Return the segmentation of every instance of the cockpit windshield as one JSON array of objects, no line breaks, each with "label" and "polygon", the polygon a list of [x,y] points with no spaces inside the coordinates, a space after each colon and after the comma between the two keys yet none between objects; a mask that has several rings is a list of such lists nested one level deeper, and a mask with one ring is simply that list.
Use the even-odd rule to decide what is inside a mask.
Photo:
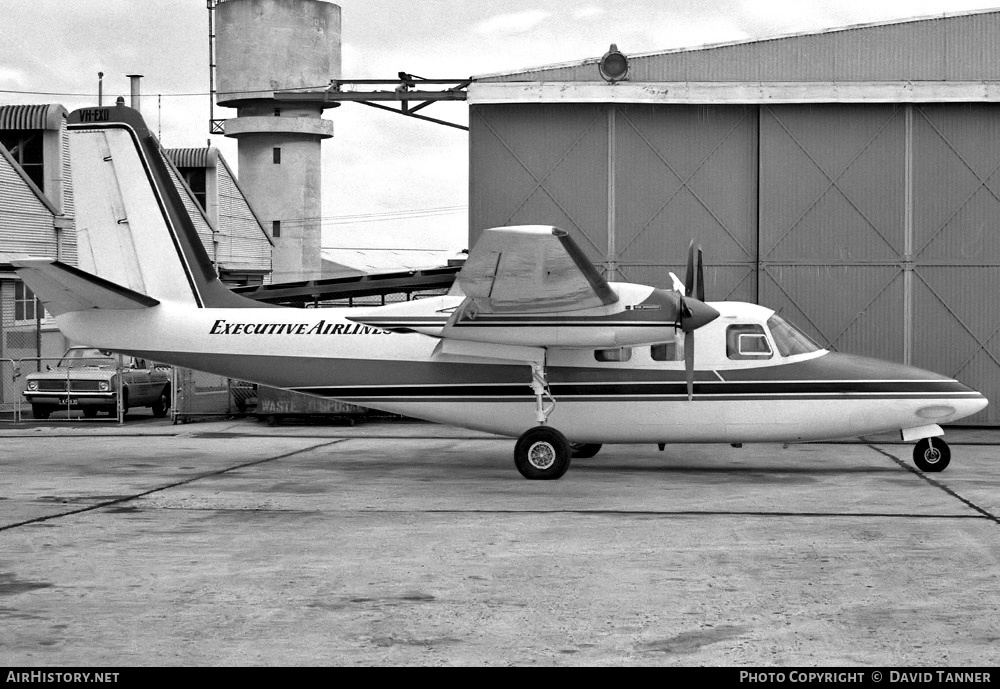
[{"label": "cockpit windshield", "polygon": [[805,334],[776,314],[767,321],[767,325],[770,331],[775,344],[781,356],[785,357],[814,352],[823,348]]}]

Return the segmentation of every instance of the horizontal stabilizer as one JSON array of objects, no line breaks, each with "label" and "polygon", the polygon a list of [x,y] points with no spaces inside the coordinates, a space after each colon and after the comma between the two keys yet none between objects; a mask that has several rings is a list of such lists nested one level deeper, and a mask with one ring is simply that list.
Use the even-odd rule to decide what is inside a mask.
[{"label": "horizontal stabilizer", "polygon": [[52,259],[23,258],[10,261],[17,273],[52,315],[57,316],[65,313],[95,309],[121,310],[145,308],[158,305],[158,300],[80,270],[74,267]]}]

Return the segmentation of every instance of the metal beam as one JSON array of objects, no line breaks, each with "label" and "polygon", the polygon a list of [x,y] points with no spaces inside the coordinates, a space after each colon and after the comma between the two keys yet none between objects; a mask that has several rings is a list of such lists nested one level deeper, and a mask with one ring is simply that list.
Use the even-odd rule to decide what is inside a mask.
[{"label": "metal beam", "polygon": [[612,84],[601,82],[488,82],[476,81],[468,86],[468,101],[472,104],[535,103],[616,103],[695,104],[860,103],[897,103],[1000,102],[1000,82],[986,81],[932,81],[904,82],[900,81],[836,82],[619,82]]},{"label": "metal beam", "polygon": [[[332,80],[329,86],[323,89],[316,89],[275,92],[272,98],[277,102],[299,103],[303,102],[328,106],[334,106],[344,102],[355,102],[407,116],[467,131],[468,127],[436,118],[414,114],[438,101],[465,101],[467,97],[466,89],[472,82],[471,78],[453,79],[426,79],[401,72],[397,79],[384,80],[374,79],[344,80]],[[358,90],[358,86],[367,87],[384,85],[394,86],[391,90],[378,89]],[[449,85],[448,89],[426,90],[427,85]],[[399,109],[379,104],[380,101],[399,103]]]}]

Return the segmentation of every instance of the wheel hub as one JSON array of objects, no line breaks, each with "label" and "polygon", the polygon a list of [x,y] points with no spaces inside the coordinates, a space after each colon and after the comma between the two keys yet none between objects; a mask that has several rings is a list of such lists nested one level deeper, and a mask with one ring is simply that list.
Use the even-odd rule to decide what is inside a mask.
[{"label": "wheel hub", "polygon": [[529,449],[527,455],[528,462],[536,469],[543,470],[550,468],[556,462],[556,453],[555,449],[550,443],[544,442],[535,442]]}]

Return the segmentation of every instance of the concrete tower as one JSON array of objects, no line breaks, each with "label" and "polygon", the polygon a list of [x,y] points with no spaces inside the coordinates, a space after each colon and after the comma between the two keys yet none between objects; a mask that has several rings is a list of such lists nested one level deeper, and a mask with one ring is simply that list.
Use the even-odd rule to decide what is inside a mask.
[{"label": "concrete tower", "polygon": [[286,89],[320,89],[341,75],[341,7],[324,0],[223,0],[216,5],[217,104],[237,109],[238,117],[225,121],[225,135],[238,139],[239,181],[275,243],[272,260],[274,283],[321,278],[321,141],[333,136],[333,122],[322,119],[323,102],[282,102],[277,92]]}]

